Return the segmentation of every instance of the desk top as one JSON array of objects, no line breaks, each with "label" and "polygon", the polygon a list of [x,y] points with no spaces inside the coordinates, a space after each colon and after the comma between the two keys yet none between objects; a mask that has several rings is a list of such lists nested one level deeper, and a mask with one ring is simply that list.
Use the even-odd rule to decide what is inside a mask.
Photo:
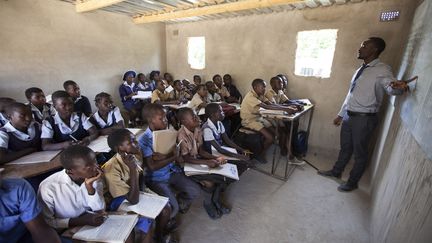
[{"label": "desk top", "polygon": [[[309,100],[304,99],[300,101],[302,101],[308,104],[304,106],[304,110],[301,111],[294,114],[288,115],[283,114],[279,113],[273,113],[275,114],[269,113],[262,113],[262,111],[260,111],[260,113],[263,117],[277,119],[286,120],[290,121],[295,120],[299,118],[308,112],[312,110],[314,106]],[[268,111],[267,109],[266,112]]]}]

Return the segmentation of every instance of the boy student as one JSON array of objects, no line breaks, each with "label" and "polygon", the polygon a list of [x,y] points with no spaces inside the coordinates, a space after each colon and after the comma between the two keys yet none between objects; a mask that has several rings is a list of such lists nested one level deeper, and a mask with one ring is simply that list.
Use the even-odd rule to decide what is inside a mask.
[{"label": "boy student", "polygon": [[41,149],[41,131],[40,124],[33,122],[33,119],[30,107],[24,104],[15,102],[11,104],[7,107],[6,112],[9,122],[4,125],[0,130],[0,164],[11,161]]},{"label": "boy student", "polygon": [[[296,112],[296,109],[290,106],[283,106],[275,104],[271,104],[268,99],[264,97],[266,90],[266,83],[261,79],[255,79],[252,83],[252,90],[247,93],[243,100],[241,104],[240,112],[241,122],[242,126],[252,130],[260,132],[264,136],[263,149],[261,155],[257,155],[259,160],[262,162],[266,162],[263,156],[268,147],[270,147],[273,142],[274,138],[274,130],[270,121],[263,118],[259,113],[260,108],[275,110],[281,110],[285,111],[289,114],[292,114]],[[287,146],[280,141],[280,143],[281,149]]]},{"label": "boy student", "polygon": [[0,242],[23,242],[46,243],[44,242],[60,243],[60,240],[57,234],[52,228],[48,226],[44,219],[34,191],[28,182],[22,179],[3,179],[2,174],[3,168],[0,168]]},{"label": "boy student", "polygon": [[102,180],[103,172],[97,165],[95,153],[90,148],[80,145],[74,145],[65,149],[60,155],[61,164],[64,169],[48,177],[40,184],[38,192],[38,199],[42,206],[44,216],[47,223],[52,227],[58,230],[87,225],[98,226],[104,222],[106,216],[105,209],[105,203],[103,195],[103,184]]},{"label": "boy student", "polygon": [[94,124],[99,131],[101,135],[108,135],[115,129],[124,128],[124,121],[122,116],[118,107],[114,106],[111,95],[105,92],[101,92],[95,96],[95,104],[98,110],[90,117],[90,121]]},{"label": "boy student", "polygon": [[29,103],[28,103],[32,111],[34,120],[42,125],[42,121],[48,117],[52,116],[55,114],[55,110],[53,106],[50,104],[46,102],[46,99],[43,91],[39,88],[35,87],[30,87],[32,88],[28,88],[25,92],[25,95]]},{"label": "boy student", "polygon": [[242,96],[235,85],[233,84],[232,83],[232,78],[230,74],[225,74],[223,77],[223,81],[224,85],[227,89],[231,96],[232,97],[234,97],[237,101],[235,102],[239,102],[241,100]]},{"label": "boy student", "polygon": [[0,127],[4,126],[8,121],[7,117],[5,113],[5,108],[12,103],[17,102],[13,99],[8,97],[0,97]]},{"label": "boy student", "polygon": [[54,116],[50,117],[43,121],[41,137],[42,141],[42,150],[60,150],[70,146],[71,145],[77,143],[85,146],[98,137],[98,131],[89,120],[87,116],[79,112],[74,112],[72,98],[64,91],[59,90],[54,92],[52,95],[53,105],[57,112]]},{"label": "boy student", "polygon": [[[212,153],[212,147],[214,147],[218,152],[227,156],[234,157],[239,159],[244,163],[233,160],[229,162],[237,165],[239,176],[247,169],[247,165],[249,165],[250,158],[246,156],[245,150],[236,144],[230,139],[225,131],[225,128],[222,122],[224,120],[225,116],[221,106],[216,103],[211,103],[206,106],[205,111],[206,117],[208,117],[207,121],[202,125],[203,135],[204,142],[203,143],[204,148],[208,153]],[[240,153],[233,153],[221,147],[224,143],[230,147],[235,149]]]},{"label": "boy student", "polygon": [[200,85],[202,81],[201,78],[202,77],[198,75],[194,75],[193,77],[193,81],[195,85],[196,86]]},{"label": "boy student", "polygon": [[232,97],[229,92],[227,88],[223,85],[223,81],[221,76],[218,74],[217,74],[213,76],[213,79],[212,79],[217,89],[217,91],[216,91],[222,98],[222,99],[228,103],[238,102],[238,100]]},{"label": "boy student", "polygon": [[194,111],[198,113],[200,109],[205,107],[207,104],[207,93],[208,93],[206,85],[202,84],[201,84],[197,86],[196,92],[189,104],[188,106]]},{"label": "boy student", "polygon": [[207,81],[205,84],[208,91],[207,93],[207,97],[206,99],[208,103],[217,102],[221,102],[222,100],[222,98],[219,93],[217,93],[218,90],[213,81]]},{"label": "boy student", "polygon": [[[149,126],[145,132],[140,138],[138,142],[143,155],[145,164],[148,169],[145,177],[146,183],[150,189],[163,196],[168,197],[172,209],[171,216],[173,219],[178,211],[185,213],[189,208],[192,202],[200,193],[200,189],[197,184],[184,175],[183,171],[174,163],[178,158],[175,153],[167,154],[161,154],[153,152],[153,131],[155,131],[167,129],[168,124],[164,110],[162,106],[158,104],[151,104],[146,107],[146,113]],[[178,199],[175,197],[177,193]]]},{"label": "boy student", "polygon": [[136,96],[139,89],[137,85],[135,84],[134,79],[136,75],[137,74],[133,71],[127,71],[123,76],[123,80],[124,82],[120,85],[119,90],[120,97],[122,101],[124,107],[128,112],[129,116],[129,120],[131,124],[132,127],[135,127],[136,123],[135,123],[137,118],[141,117],[141,113],[142,105],[140,101],[138,100],[132,99],[132,98],[135,94]]},{"label": "boy student", "polygon": [[169,100],[176,101],[178,101],[182,103],[186,103],[191,97],[189,90],[185,89],[181,81],[179,80],[175,80],[173,83],[173,88],[174,88],[169,94]]},{"label": "boy student", "polygon": [[156,89],[152,92],[151,103],[169,104],[178,103],[177,101],[169,101],[169,93],[165,91],[166,87],[165,86],[161,80],[157,80],[156,83]]},{"label": "boy student", "polygon": [[75,82],[71,80],[69,80],[64,82],[63,86],[66,92],[72,97],[74,104],[74,111],[83,113],[87,116],[90,116],[92,113],[91,106],[88,98],[84,96],[81,95],[79,85]]},{"label": "boy student", "polygon": [[[205,151],[203,144],[203,139],[200,127],[200,121],[197,115],[189,108],[180,108],[177,114],[178,118],[182,125],[179,131],[177,141],[180,142],[180,150],[183,160],[188,163],[205,165],[211,168],[215,168],[227,162],[223,157],[217,157]],[[205,192],[203,205],[210,218],[215,219],[219,218],[224,214],[230,213],[231,209],[225,206],[224,205],[221,200],[221,191],[223,191],[230,180],[222,176],[214,174],[207,175],[198,175],[190,176],[193,180],[197,181],[202,187]]]},{"label": "boy student", "polygon": [[[128,129],[116,129],[108,137],[107,141],[109,146],[116,154],[108,161],[104,164],[103,169],[105,173],[105,183],[109,208],[111,210],[117,210],[120,205],[124,200],[128,200],[132,204],[139,204],[140,187],[139,182],[142,171],[141,166],[142,163],[140,150],[134,135]],[[170,219],[171,209],[167,204],[156,219],[156,236],[157,242],[162,242],[164,241],[169,230],[167,226]],[[152,233],[151,228],[152,224],[152,220],[142,217],[139,220],[137,225],[139,230],[146,235],[142,238],[142,242],[152,242]]]},{"label": "boy student", "polygon": [[287,75],[279,74],[276,76],[279,77],[282,79],[283,83],[282,84],[282,90],[287,97],[288,95],[288,90],[287,88],[288,84],[288,80],[286,76]]}]

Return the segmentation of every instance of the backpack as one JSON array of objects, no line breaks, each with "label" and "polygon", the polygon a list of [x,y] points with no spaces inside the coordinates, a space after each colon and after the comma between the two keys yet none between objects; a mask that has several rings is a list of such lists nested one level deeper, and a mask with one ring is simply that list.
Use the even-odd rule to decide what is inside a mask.
[{"label": "backpack", "polygon": [[294,137],[292,145],[293,145],[293,154],[296,156],[303,156],[306,154],[308,147],[308,135],[306,131],[299,131],[295,137]]}]

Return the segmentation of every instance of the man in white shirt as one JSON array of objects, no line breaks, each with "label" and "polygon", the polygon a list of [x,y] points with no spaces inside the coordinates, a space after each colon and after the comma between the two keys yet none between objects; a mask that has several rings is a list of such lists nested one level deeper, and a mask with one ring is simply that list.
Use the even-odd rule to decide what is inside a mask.
[{"label": "man in white shirt", "polygon": [[103,172],[97,165],[95,153],[87,147],[80,145],[72,145],[64,150],[60,156],[60,159],[64,170],[51,175],[40,184],[38,192],[38,199],[41,203],[45,220],[52,227],[58,229],[64,229],[72,227],[85,225],[98,226],[103,223],[106,215],[104,211],[105,205],[103,194],[103,184],[101,179]]},{"label": "man in white shirt", "polygon": [[338,187],[338,191],[350,191],[354,190],[358,187],[358,183],[367,166],[368,153],[367,148],[372,134],[378,122],[377,114],[380,108],[384,94],[395,95],[399,95],[409,88],[406,81],[397,81],[393,75],[390,66],[381,62],[378,58],[381,53],[385,48],[385,44],[384,40],[378,37],[371,37],[362,43],[358,53],[358,58],[364,61],[363,65],[357,70],[352,79],[350,88],[340,111],[333,122],[336,127],[342,124],[340,139],[341,147],[338,158],[333,168],[327,171],[318,171],[318,174],[330,177],[340,178],[345,167],[354,153],[355,162],[348,181]]}]

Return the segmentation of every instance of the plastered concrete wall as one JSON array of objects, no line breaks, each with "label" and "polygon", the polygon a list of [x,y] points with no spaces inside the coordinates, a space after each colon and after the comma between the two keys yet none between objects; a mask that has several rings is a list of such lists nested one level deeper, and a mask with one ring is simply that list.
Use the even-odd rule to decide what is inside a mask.
[{"label": "plastered concrete wall", "polygon": [[55,0],[21,0],[17,1],[0,1],[0,96],[9,96],[24,102],[24,89],[33,86],[41,87],[48,94],[61,88],[64,81],[70,79],[75,80],[81,87],[82,94],[93,100],[96,93],[103,91],[111,93],[119,106],[118,88],[123,72],[130,69],[141,71],[147,73],[154,69],[165,69],[165,26],[162,24],[134,25],[129,17],[101,11],[81,14],[75,12],[75,5]]},{"label": "plastered concrete wall", "polygon": [[[297,98],[309,97],[316,105],[309,142],[310,146],[331,154],[334,158],[339,147],[339,128],[332,126],[332,121],[337,114],[347,92],[352,74],[361,63],[356,57],[358,49],[362,41],[370,36],[382,36],[389,44],[381,59],[393,66],[398,66],[400,57],[402,45],[411,22],[413,8],[408,0],[381,0],[313,9],[299,10],[271,14],[240,17],[226,19],[167,25],[166,29],[167,51],[167,69],[174,74],[175,78],[187,78],[192,79],[193,74],[202,74],[205,80],[210,80],[213,75],[217,73],[222,74],[231,73],[239,89],[244,95],[250,88],[250,84],[253,79],[258,77],[267,80],[279,73],[288,74],[290,97]],[[296,35],[298,31],[324,29],[330,28],[339,29],[331,77],[324,79],[312,77],[300,77],[294,75],[296,43]],[[206,36],[206,68],[202,70],[192,70],[187,63],[187,37]],[[383,23],[378,21],[380,11],[398,9],[403,12],[399,21]],[[173,34],[178,31],[178,35]]]}]

